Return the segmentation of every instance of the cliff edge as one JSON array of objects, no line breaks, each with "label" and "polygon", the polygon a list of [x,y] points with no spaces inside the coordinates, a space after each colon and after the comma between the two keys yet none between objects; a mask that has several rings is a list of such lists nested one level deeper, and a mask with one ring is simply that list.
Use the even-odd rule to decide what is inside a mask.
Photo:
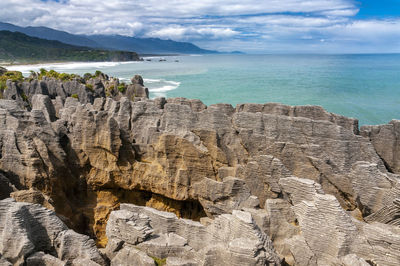
[{"label": "cliff edge", "polygon": [[[29,80],[7,80],[0,106],[0,200],[0,208],[7,209],[7,215],[0,216],[0,261],[25,263],[30,256],[51,256],[63,263],[73,264],[76,259],[90,260],[97,264],[128,265],[133,261],[138,265],[154,265],[155,261],[169,265],[255,265],[398,265],[400,261],[400,143],[400,121],[394,120],[387,125],[358,127],[358,120],[330,113],[317,106],[288,106],[280,104],[243,104],[233,107],[228,104],[204,105],[201,101],[181,98],[166,98],[149,99],[141,77],[135,76],[130,85],[120,86],[119,80],[101,74],[83,77],[71,76],[63,80],[48,73],[33,73]],[[99,256],[94,245],[84,246],[89,250],[80,257],[61,256],[57,248],[51,244],[37,245],[28,252],[10,252],[10,238],[3,237],[13,225],[10,219],[21,208],[31,213],[40,207],[29,203],[41,203],[40,212],[57,218],[57,236],[71,227],[79,243],[87,243],[82,233],[96,240],[98,247],[105,247]],[[69,255],[74,245],[65,244],[66,251]],[[37,216],[30,214],[29,219],[37,221]]]}]

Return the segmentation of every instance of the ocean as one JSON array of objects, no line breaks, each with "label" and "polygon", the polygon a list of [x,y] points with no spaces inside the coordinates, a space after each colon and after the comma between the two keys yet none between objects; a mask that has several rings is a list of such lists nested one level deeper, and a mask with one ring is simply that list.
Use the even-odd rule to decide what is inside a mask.
[{"label": "ocean", "polygon": [[[145,84],[149,89],[151,98],[160,97],[181,97],[201,99],[207,105],[218,103],[229,103],[233,105],[240,103],[257,103],[276,102],[291,105],[320,105],[330,112],[360,119],[360,125],[388,123],[391,119],[400,119],[400,54],[386,54],[382,55],[216,55],[148,57],[142,62],[71,63],[11,66],[7,68],[21,71],[28,76],[30,70],[36,71],[41,68],[52,69],[61,72],[83,74],[87,72],[93,73],[98,70],[127,82],[135,73],[143,76]],[[161,57],[166,60],[160,62]]]}]

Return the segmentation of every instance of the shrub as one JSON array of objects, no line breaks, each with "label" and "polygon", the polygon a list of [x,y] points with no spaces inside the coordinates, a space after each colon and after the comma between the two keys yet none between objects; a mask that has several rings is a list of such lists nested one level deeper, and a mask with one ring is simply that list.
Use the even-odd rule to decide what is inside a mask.
[{"label": "shrub", "polygon": [[46,76],[53,78],[54,78],[58,79],[60,74],[54,70],[49,70],[51,71],[48,71]]},{"label": "shrub", "polygon": [[6,81],[0,80],[0,90],[2,91],[6,89],[7,88],[6,83]]},{"label": "shrub", "polygon": [[[72,79],[76,78],[80,78],[80,76],[75,74],[60,73],[54,70],[50,70],[48,71],[42,68],[39,73],[39,79],[43,79],[44,76],[57,79],[64,81],[72,80]],[[30,72],[33,74],[34,74],[34,72]]]},{"label": "shrub", "polygon": [[166,264],[166,258],[163,259],[155,257],[152,257],[152,258],[157,266],[162,266]]},{"label": "shrub", "polygon": [[4,90],[5,89],[7,88],[6,83],[7,80],[11,80],[14,82],[20,82],[24,80],[24,78],[21,72],[17,71],[8,71],[1,76],[0,77],[0,89]]},{"label": "shrub", "polygon": [[118,85],[118,90],[122,93],[124,93],[125,92],[127,87],[125,83],[120,83],[122,84]]},{"label": "shrub", "polygon": [[71,97],[76,99],[80,99],[79,98],[77,94],[72,94]]},{"label": "shrub", "polygon": [[21,96],[22,100],[26,102],[28,102],[28,96],[23,92],[22,91]]},{"label": "shrub", "polygon": [[98,77],[102,74],[104,74],[100,71],[98,69],[95,73],[95,77]]},{"label": "shrub", "polygon": [[86,84],[86,88],[91,91],[94,92],[94,89],[92,84]]},{"label": "shrub", "polygon": [[72,79],[72,75],[66,73],[62,73],[58,75],[58,78],[62,80],[63,81],[71,80]]},{"label": "shrub", "polygon": [[41,68],[40,70],[39,68],[39,73],[44,76],[47,74],[47,70],[43,68]]},{"label": "shrub", "polygon": [[85,80],[88,80],[94,77],[92,75],[91,73],[85,73],[83,77]]}]

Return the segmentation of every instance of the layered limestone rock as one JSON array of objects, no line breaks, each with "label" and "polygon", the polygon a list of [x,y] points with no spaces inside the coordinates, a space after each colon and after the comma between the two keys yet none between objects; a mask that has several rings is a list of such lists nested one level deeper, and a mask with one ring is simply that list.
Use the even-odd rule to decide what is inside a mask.
[{"label": "layered limestone rock", "polygon": [[[110,92],[107,88],[118,86],[117,80],[103,75],[85,80],[85,85],[78,80],[62,81],[51,78],[35,79],[19,84],[8,81],[7,100],[0,100],[0,198],[11,196],[19,201],[39,203],[56,212],[70,228],[93,237],[99,246],[107,247],[110,260],[116,264],[126,259],[151,264],[148,255],[166,258],[171,265],[205,263],[217,263],[224,259],[236,263],[278,262],[273,258],[277,254],[284,263],[302,265],[320,265],[377,262],[390,265],[398,261],[397,227],[400,223],[400,178],[396,169],[398,161],[398,123],[394,121],[384,126],[362,127],[359,134],[357,120],[329,113],[320,107],[312,106],[293,107],[277,104],[242,104],[235,108],[228,104],[205,105],[200,101],[181,98],[149,100],[141,78],[137,75],[124,92]],[[118,225],[107,227],[111,211],[120,209],[121,203],[130,203],[169,212],[155,214],[149,209],[127,209],[112,216],[110,222]],[[62,260],[63,253],[46,253],[34,256],[34,261],[53,260],[45,254]],[[218,244],[218,248],[203,250],[207,239]],[[380,247],[370,252],[368,241]],[[215,239],[211,239],[206,232],[213,232]],[[69,242],[70,236],[65,234],[64,240]],[[199,260],[191,261],[193,253]],[[235,238],[225,238],[228,233]],[[141,252],[134,250],[140,246]]]},{"label": "layered limestone rock", "polygon": [[385,125],[369,126],[365,126],[361,127],[361,135],[362,135],[370,139],[374,146],[377,152],[384,161],[391,172],[398,174],[400,174],[400,120],[392,120],[391,122]]},{"label": "layered limestone rock", "polygon": [[[309,189],[318,185],[310,183],[308,179],[286,178],[281,180],[282,187],[285,193],[292,198],[297,198],[292,208],[295,214],[299,224],[300,234],[294,236],[290,239],[285,240],[288,245],[296,263],[300,265],[347,265],[353,263],[362,265],[369,261],[372,265],[396,265],[400,264],[399,247],[400,239],[399,228],[394,226],[377,223],[367,224],[356,220],[340,206],[339,202],[334,196],[325,194],[324,191]],[[293,189],[295,185],[297,189]]]},{"label": "layered limestone rock", "polygon": [[92,265],[106,265],[107,263],[96,247],[94,241],[85,236],[68,229],[66,225],[59,219],[53,211],[48,210],[41,206],[36,204],[20,203],[10,199],[0,200],[0,250],[2,265],[27,265],[82,265],[80,261],[85,261]]},{"label": "layered limestone rock", "polygon": [[[145,252],[141,257],[145,255],[162,259],[167,259],[167,265],[185,265],[184,263],[191,265],[280,265],[280,259],[273,248],[272,243],[267,235],[261,231],[252,218],[250,213],[236,210],[231,214],[224,214],[216,217],[207,227],[199,223],[184,219],[178,219],[173,213],[161,212],[151,208],[127,204],[122,204],[121,210],[112,212],[107,227],[107,234],[109,241],[107,248],[107,255],[112,259],[111,264],[130,265],[130,261],[122,261],[120,257],[132,256],[131,254],[136,248],[135,257],[138,257],[140,252]],[[180,258],[180,262],[175,258]]]},{"label": "layered limestone rock", "polygon": [[[22,107],[29,109],[34,108],[38,101],[46,101],[47,110],[51,109],[52,113],[50,118],[54,118],[54,111],[55,107],[50,104],[51,100],[55,105],[65,101],[69,97],[73,97],[79,100],[81,104],[93,103],[96,98],[103,97],[111,97],[117,100],[124,96],[128,97],[131,100],[137,100],[148,99],[149,95],[148,89],[144,86],[142,76],[136,75],[132,80],[132,84],[128,85],[119,81],[119,79],[111,77],[105,74],[100,72],[95,75],[87,74],[83,77],[76,75],[61,74],[56,72],[52,73],[51,71],[42,74],[33,72],[30,77],[22,81],[17,82],[8,80],[6,84],[7,88],[2,93],[2,99],[15,100]],[[45,111],[46,118],[49,115]],[[58,76],[62,79],[60,79],[53,76]],[[34,95],[38,95],[35,100]],[[49,98],[43,98],[45,96],[49,96]]]}]

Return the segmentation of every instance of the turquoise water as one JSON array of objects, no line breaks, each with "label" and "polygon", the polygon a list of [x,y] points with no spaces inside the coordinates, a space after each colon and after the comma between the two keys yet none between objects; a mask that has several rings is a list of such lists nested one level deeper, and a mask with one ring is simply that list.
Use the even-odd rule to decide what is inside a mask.
[{"label": "turquoise water", "polygon": [[[159,96],[197,98],[207,104],[220,103],[229,103],[234,104],[249,102],[257,103],[276,102],[292,105],[321,105],[328,111],[359,119],[361,124],[379,124],[386,123],[395,118],[400,119],[400,55],[206,55],[204,56],[177,56],[165,57],[166,62],[159,62],[159,58],[150,58],[151,61],[124,63],[75,63],[44,66],[61,71],[82,74],[86,72],[93,72],[98,69],[113,76],[128,80],[133,74],[140,74],[144,77],[146,86],[150,88],[151,98]],[[30,68],[35,70],[42,66],[18,66],[17,69],[27,72]]]}]

